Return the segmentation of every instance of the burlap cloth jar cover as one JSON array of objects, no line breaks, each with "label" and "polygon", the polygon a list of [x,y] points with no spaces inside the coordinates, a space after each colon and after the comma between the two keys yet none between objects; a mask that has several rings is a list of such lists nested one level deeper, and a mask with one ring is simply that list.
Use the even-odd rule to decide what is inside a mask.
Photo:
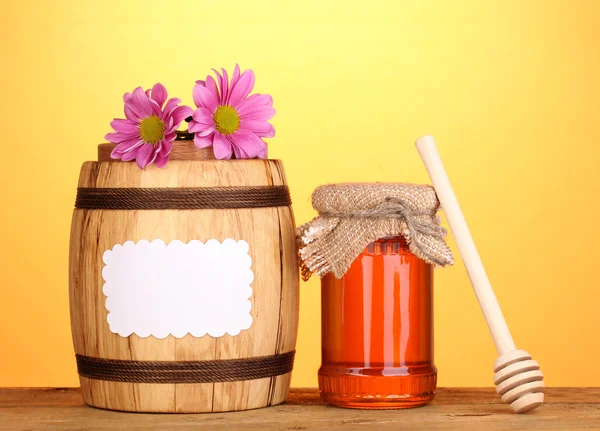
[{"label": "burlap cloth jar cover", "polygon": [[411,252],[423,260],[436,266],[444,266],[453,264],[452,254],[444,240],[447,231],[439,225],[440,219],[436,212],[440,206],[436,193],[431,186],[399,183],[345,183],[319,186],[312,195],[312,206],[320,214],[311,221],[299,227],[297,231],[301,267],[303,279],[307,280],[313,273],[322,276],[330,272],[340,279],[346,272],[354,260],[368,244],[383,237],[400,234],[405,237]]}]

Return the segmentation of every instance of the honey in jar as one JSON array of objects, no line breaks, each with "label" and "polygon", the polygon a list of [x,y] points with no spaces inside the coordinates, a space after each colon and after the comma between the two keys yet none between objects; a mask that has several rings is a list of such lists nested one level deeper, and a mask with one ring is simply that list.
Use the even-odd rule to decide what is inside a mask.
[{"label": "honey in jar", "polygon": [[435,393],[437,372],[433,360],[433,270],[432,265],[412,254],[403,236],[393,236],[383,238],[368,245],[360,255],[354,260],[349,269],[339,280],[331,272],[322,277],[322,365],[318,373],[321,396],[326,402],[340,407],[380,409],[413,407],[425,404],[433,399]]}]

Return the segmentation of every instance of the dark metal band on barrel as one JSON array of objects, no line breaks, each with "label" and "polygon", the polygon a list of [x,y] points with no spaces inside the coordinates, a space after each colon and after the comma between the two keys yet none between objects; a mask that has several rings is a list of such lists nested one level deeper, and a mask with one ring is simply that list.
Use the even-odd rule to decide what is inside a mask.
[{"label": "dark metal band on barrel", "polygon": [[96,358],[76,354],[78,371],[79,375],[91,379],[121,382],[167,384],[188,383],[212,383],[241,381],[266,378],[286,374],[292,371],[295,351],[271,356],[224,360],[192,361],[143,361],[119,360]]},{"label": "dark metal band on barrel", "polygon": [[288,186],[275,186],[214,187],[190,188],[78,188],[75,207],[83,209],[140,210],[189,209],[233,209],[290,206],[291,202]]}]

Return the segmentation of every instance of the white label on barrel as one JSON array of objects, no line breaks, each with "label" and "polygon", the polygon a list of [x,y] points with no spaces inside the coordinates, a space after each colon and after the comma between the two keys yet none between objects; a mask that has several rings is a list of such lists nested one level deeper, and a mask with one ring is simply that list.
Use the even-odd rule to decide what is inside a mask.
[{"label": "white label on barrel", "polygon": [[103,291],[106,296],[107,319],[111,332],[127,337],[134,333],[143,338],[151,336],[161,339],[171,335],[178,338],[184,337],[188,333],[195,337],[205,336],[220,337],[226,333],[233,336],[250,327],[252,320],[250,313],[252,305],[250,300],[254,275],[251,269],[252,259],[248,253],[249,247],[247,241],[227,239],[222,242],[212,238],[205,243],[195,240],[186,243],[176,240],[168,244],[158,239],[151,242],[144,240],[135,243],[131,241],[115,245],[112,250],[105,251],[103,258],[105,265],[101,273],[105,281]]}]

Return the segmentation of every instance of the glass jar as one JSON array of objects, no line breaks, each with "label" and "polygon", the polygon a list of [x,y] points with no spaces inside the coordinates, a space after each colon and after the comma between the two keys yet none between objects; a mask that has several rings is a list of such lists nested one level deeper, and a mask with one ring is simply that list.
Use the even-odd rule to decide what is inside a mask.
[{"label": "glass jar", "polygon": [[411,253],[404,238],[400,235],[381,239],[369,245],[355,260],[345,275],[339,280],[330,273],[322,277],[322,365],[319,371],[319,386],[322,399],[333,405],[350,408],[379,409],[414,407],[425,404],[433,399],[436,387],[437,371],[433,363],[433,267]]}]

